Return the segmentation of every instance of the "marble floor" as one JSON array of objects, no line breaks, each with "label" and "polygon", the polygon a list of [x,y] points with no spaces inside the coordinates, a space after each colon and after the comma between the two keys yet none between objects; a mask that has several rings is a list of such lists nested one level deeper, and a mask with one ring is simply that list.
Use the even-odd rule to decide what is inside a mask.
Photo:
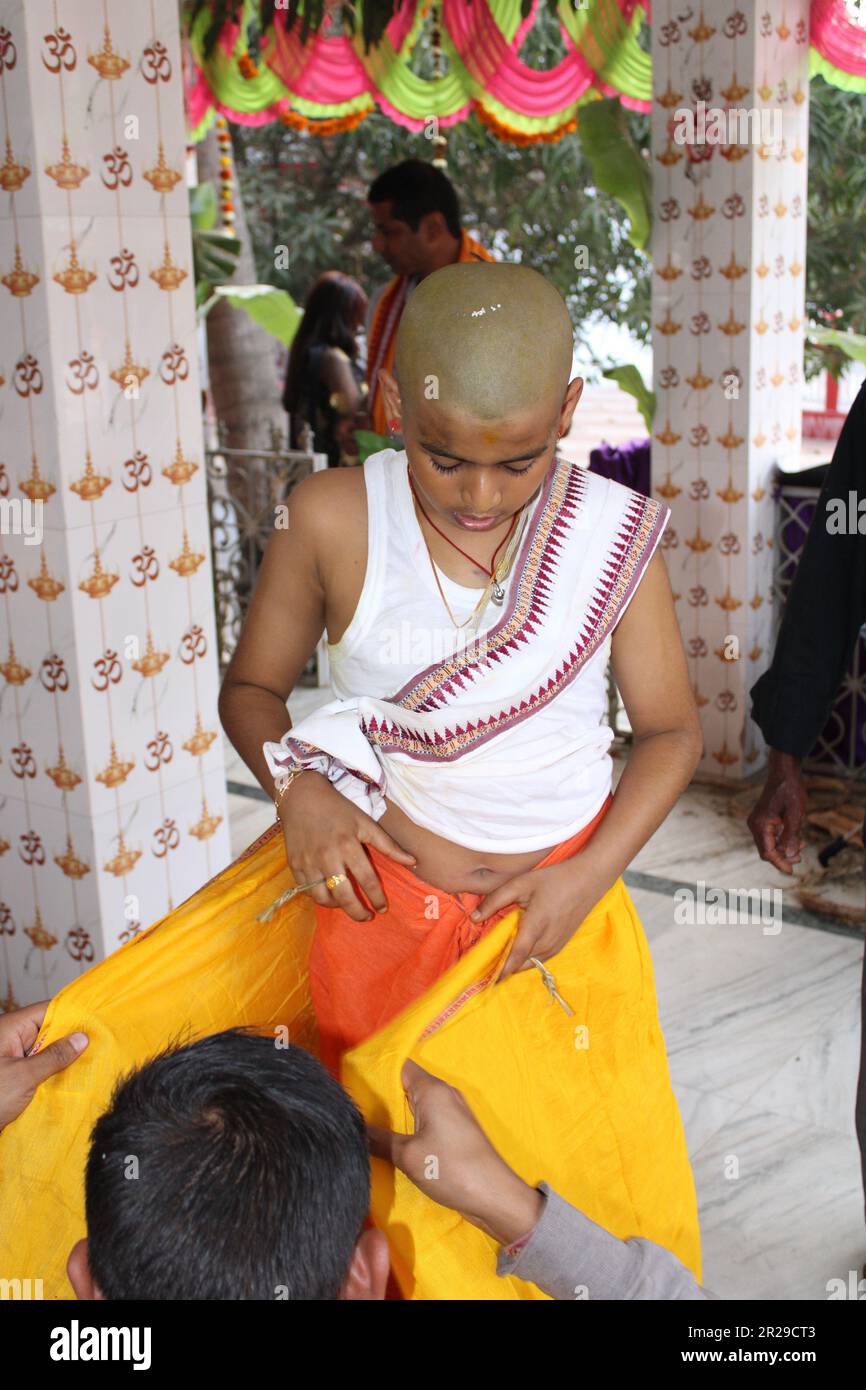
[{"label": "marble floor", "polygon": [[[788,879],[757,859],[742,815],[730,815],[730,792],[693,785],[634,862],[626,877],[652,947],[661,1019],[695,1175],[702,1224],[705,1284],[723,1298],[757,1300],[819,1300],[828,1298],[833,1278],[848,1283],[866,1260],[866,1231],[853,1112],[859,1049],[859,985],[864,933],[798,910]],[[683,922],[682,889],[700,881],[724,889],[780,889],[782,910],[748,925],[692,925]],[[273,821],[273,810],[233,750],[226,745],[232,848],[236,855]],[[326,690],[297,690],[288,704],[294,721],[330,696]]]},{"label": "marble floor", "polygon": [[853,1113],[859,1050],[859,985],[863,938],[785,922],[777,935],[765,935],[761,925],[677,925],[671,893],[631,888],[650,942],[673,1083],[679,1100],[697,1187],[703,1240],[705,1285],[723,1297],[753,1299],[825,1299],[828,1281],[860,1269],[866,1257],[866,1232]]}]

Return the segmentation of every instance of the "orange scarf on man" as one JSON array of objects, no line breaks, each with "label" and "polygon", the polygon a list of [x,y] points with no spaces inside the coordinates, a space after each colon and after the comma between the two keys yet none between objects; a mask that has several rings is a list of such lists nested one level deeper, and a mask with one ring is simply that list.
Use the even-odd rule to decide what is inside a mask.
[{"label": "orange scarf on man", "polygon": [[[377,384],[381,367],[392,371],[397,331],[409,288],[409,276],[396,276],[388,283],[380,297],[371,323],[368,347],[367,372],[371,429],[382,436],[388,433],[387,418],[382,393]],[[494,257],[463,228],[461,234],[458,263],[476,260],[493,261]]]}]

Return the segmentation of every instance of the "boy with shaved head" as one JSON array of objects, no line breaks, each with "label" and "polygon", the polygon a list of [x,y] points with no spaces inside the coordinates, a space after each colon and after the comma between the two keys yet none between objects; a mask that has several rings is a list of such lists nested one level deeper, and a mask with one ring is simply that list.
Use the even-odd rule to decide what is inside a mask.
[{"label": "boy with shaved head", "polygon": [[[276,796],[290,867],[318,904],[309,974],[325,1060],[337,1072],[341,1056],[419,998],[512,907],[523,911],[496,989],[517,972],[537,972],[557,1002],[556,976],[593,908],[611,899],[599,948],[591,1061],[611,1108],[625,1085],[628,1134],[615,1140],[640,1152],[645,1089],[672,1098],[643,934],[619,878],[667,814],[697,766],[701,739],[668,580],[657,545],[668,516],[662,505],[559,459],[556,442],[568,430],[584,384],[571,376],[572,330],[565,304],[552,286],[526,266],[455,263],[425,278],[408,301],[399,327],[394,372],[381,374],[388,412],[406,450],[383,450],[358,470],[328,471],[305,480],[292,494],[290,529],[273,533],[241,640],[220,693],[225,731],[263,786]],[[325,630],[335,699],[293,728],[285,702]],[[614,795],[605,679],[610,659],[634,735],[633,748]],[[648,1153],[646,1163],[684,1165],[686,1224],[693,1220],[694,1196],[677,1116],[676,1153]],[[519,1112],[520,1022],[515,1013],[514,1035],[499,1044],[515,1069],[515,1104]]]}]

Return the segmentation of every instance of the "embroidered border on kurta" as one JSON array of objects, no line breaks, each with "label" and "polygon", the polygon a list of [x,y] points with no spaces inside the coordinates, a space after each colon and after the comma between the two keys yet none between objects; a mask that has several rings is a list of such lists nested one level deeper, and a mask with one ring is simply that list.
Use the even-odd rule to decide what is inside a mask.
[{"label": "embroidered border on kurta", "polygon": [[[559,694],[574,679],[602,645],[632,595],[663,526],[668,511],[659,502],[635,493],[628,498],[622,518],[610,545],[573,645],[560,661],[554,673],[527,698],[476,723],[467,721],[434,733],[384,718],[361,719],[361,728],[368,741],[386,753],[402,752],[419,761],[452,761],[536,712]],[[533,536],[529,539],[512,607],[484,638],[485,660],[506,660],[521,642],[529,641],[545,615],[546,593],[553,581],[558,557],[556,553],[577,516],[587,485],[585,471],[576,466],[558,468]],[[411,713],[426,713],[450,704],[481,670],[481,661],[465,658],[469,647],[428,669],[389,703],[401,704]]]}]

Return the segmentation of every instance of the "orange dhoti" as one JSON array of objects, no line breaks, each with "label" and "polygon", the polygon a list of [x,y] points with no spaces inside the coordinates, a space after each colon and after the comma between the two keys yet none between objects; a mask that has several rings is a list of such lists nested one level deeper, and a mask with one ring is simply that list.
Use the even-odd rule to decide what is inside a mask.
[{"label": "orange dhoti", "polygon": [[[406,1056],[461,1091],[493,1144],[517,1173],[532,1186],[543,1180],[595,1222],[620,1238],[643,1237],[669,1249],[700,1279],[700,1246],[694,1185],[658,1017],[651,958],[643,929],[621,878],[577,926],[568,944],[546,963],[570,1012],[552,998],[534,967],[498,980],[519,926],[520,911],[513,909],[480,928],[470,920],[478,896],[444,894],[373,851],[390,909],[370,923],[356,923],[341,912],[318,910],[310,967],[311,992],[327,1064],[348,1044],[339,1075],[370,1123],[410,1133],[413,1122],[400,1077]],[[385,1162],[373,1160],[372,1217],[389,1235],[393,1271],[404,1297],[418,1299],[544,1299],[539,1289],[514,1277],[496,1277],[496,1242],[453,1212],[438,1205]],[[581,833],[557,847],[541,862],[552,865],[579,851],[603,813]],[[574,1298],[593,1298],[591,1273]]]},{"label": "orange dhoti", "polygon": [[[368,922],[357,922],[341,909],[316,908],[317,925],[309,960],[310,989],[319,1030],[320,1056],[338,1077],[341,1054],[378,1031],[422,995],[511,908],[503,910],[485,923],[474,923],[470,915],[484,896],[470,893],[451,894],[423,881],[409,868],[400,865],[371,846],[366,849],[384,885],[388,908]],[[589,839],[607,809],[608,802],[590,823],[551,851],[534,867],[539,868],[561,862],[577,853]]]}]

